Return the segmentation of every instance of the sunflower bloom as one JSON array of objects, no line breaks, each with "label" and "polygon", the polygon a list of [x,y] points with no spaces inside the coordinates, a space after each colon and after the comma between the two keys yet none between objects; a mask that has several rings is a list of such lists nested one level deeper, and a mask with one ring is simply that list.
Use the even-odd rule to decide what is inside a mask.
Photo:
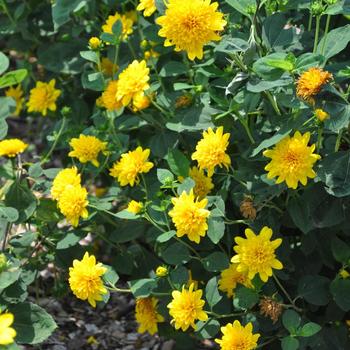
[{"label": "sunflower bloom", "polygon": [[157,306],[158,300],[153,297],[148,297],[146,298],[140,298],[136,299],[135,316],[136,320],[139,324],[138,331],[140,333],[148,332],[149,334],[153,335],[158,332],[158,323],[164,322],[164,317],[157,312]]},{"label": "sunflower bloom", "polygon": [[13,343],[17,333],[16,332],[11,326],[13,324],[14,320],[14,315],[11,313],[2,313],[4,314],[0,314],[0,345],[8,345]]},{"label": "sunflower bloom", "polygon": [[133,33],[133,20],[129,18],[125,15],[122,15],[117,12],[113,15],[110,15],[107,19],[105,23],[102,27],[102,31],[106,33],[112,34],[113,33],[112,29],[114,24],[119,20],[121,21],[122,27],[122,39],[125,40],[127,39],[129,35]]},{"label": "sunflower bloom", "polygon": [[311,99],[321,91],[322,87],[330,81],[331,81],[333,77],[332,74],[327,71],[325,71],[321,68],[316,67],[312,67],[302,74],[299,78],[297,82],[296,92],[298,97],[307,101]]},{"label": "sunflower bloom", "polygon": [[210,215],[210,211],[205,208],[209,201],[206,198],[201,200],[195,199],[194,193],[192,189],[188,195],[184,190],[178,198],[172,198],[173,209],[169,211],[169,215],[172,219],[177,231],[176,235],[180,237],[187,235],[190,240],[196,243],[200,243],[201,237],[204,237],[208,228],[207,219]]},{"label": "sunflower bloom", "polygon": [[20,113],[23,108],[24,99],[23,95],[23,91],[21,85],[18,85],[18,86],[14,88],[12,86],[6,90],[5,91],[5,95],[14,99],[16,103],[16,109],[14,113],[15,116],[19,116]]},{"label": "sunflower bloom", "polygon": [[106,57],[103,57],[101,60],[101,71],[107,76],[112,77],[114,73],[118,71],[119,68],[118,65],[114,64],[111,60]]},{"label": "sunflower bloom", "polygon": [[329,118],[329,114],[323,110],[321,109],[316,109],[315,112],[314,111],[316,117],[320,122],[324,122],[325,120]]},{"label": "sunflower bloom", "polygon": [[80,217],[84,218],[88,218],[88,212],[86,208],[88,206],[87,193],[86,189],[80,186],[76,186],[68,185],[63,191],[60,196],[58,200],[58,207],[63,215],[66,217],[67,221],[71,223],[74,228],[78,226]]},{"label": "sunflower bloom", "polygon": [[155,22],[161,26],[158,35],[165,38],[164,46],[170,46],[175,45],[175,51],[186,51],[190,61],[196,58],[203,59],[203,47],[210,42],[220,40],[221,38],[218,32],[222,31],[227,23],[223,18],[223,14],[218,11],[218,2],[210,3],[210,0],[170,0],[166,4],[167,8],[164,15],[158,18]]},{"label": "sunflower bloom", "polygon": [[221,350],[251,350],[256,349],[258,340],[260,336],[259,332],[258,334],[253,334],[253,328],[252,323],[248,323],[246,326],[242,326],[238,320],[236,320],[232,323],[229,323],[225,326],[220,328],[223,335],[221,339],[215,339],[215,342],[219,344]]},{"label": "sunflower bloom", "polygon": [[8,139],[0,141],[0,156],[5,156],[11,158],[12,158],[25,151],[28,146],[29,145],[25,143],[19,139],[15,138],[16,139]]},{"label": "sunflower bloom", "polygon": [[73,168],[67,168],[62,170],[58,173],[53,181],[53,183],[51,189],[51,195],[53,199],[58,200],[61,195],[68,185],[69,186],[80,186],[81,182],[81,177],[76,167],[71,167]]},{"label": "sunflower bloom", "polygon": [[189,175],[195,182],[195,186],[193,190],[196,197],[203,198],[205,198],[210,192],[214,187],[211,177],[205,175],[203,170],[199,169],[196,167],[192,167],[189,171]]},{"label": "sunflower bloom", "polygon": [[54,78],[48,83],[38,81],[36,84],[36,87],[30,90],[30,95],[28,103],[27,101],[28,112],[38,112],[45,116],[46,116],[48,110],[55,112],[57,107],[56,105],[56,101],[61,94],[61,90],[55,89],[55,84],[56,82]]},{"label": "sunflower bloom", "polygon": [[310,139],[310,133],[308,132],[302,135],[297,130],[293,137],[288,136],[277,143],[273,149],[264,151],[263,155],[271,159],[270,163],[265,168],[268,172],[267,177],[270,179],[277,177],[276,183],[278,184],[285,181],[288,187],[291,188],[296,189],[299,181],[304,187],[307,183],[307,178],[315,178],[316,174],[312,167],[320,157],[318,154],[313,153],[316,147],[314,143],[308,147],[308,143]]},{"label": "sunflower bloom", "polygon": [[102,104],[108,111],[112,111],[117,110],[123,107],[122,103],[116,99],[116,95],[118,90],[118,82],[114,80],[110,80],[108,84],[106,89],[102,94],[101,98],[102,102]]},{"label": "sunflower bloom", "polygon": [[98,167],[99,163],[97,159],[100,152],[106,155],[107,142],[103,142],[94,136],[80,134],[78,138],[72,138],[69,143],[73,150],[69,152],[68,156],[78,158],[81,163],[91,162],[94,166]]},{"label": "sunflower bloom", "polygon": [[234,289],[236,288],[237,284],[241,284],[248,288],[253,288],[253,286],[251,282],[246,274],[238,271],[237,268],[238,264],[235,264],[231,263],[229,267],[221,272],[220,280],[219,281],[218,286],[219,290],[226,293],[228,298],[232,297],[234,294]]},{"label": "sunflower bloom", "polygon": [[149,17],[150,16],[157,10],[155,2],[155,0],[140,0],[140,2],[136,9],[139,11],[144,11],[143,14],[145,17]]},{"label": "sunflower bloom", "polygon": [[150,154],[150,150],[148,149],[143,150],[142,147],[137,147],[134,151],[130,151],[121,155],[121,159],[113,165],[113,166],[110,170],[110,176],[117,178],[121,186],[125,186],[128,185],[133,186],[139,183],[139,174],[143,173],[147,173],[153,168],[154,164],[148,161],[148,158]]},{"label": "sunflower bloom", "polygon": [[203,138],[197,143],[196,147],[196,151],[192,154],[192,159],[197,161],[200,169],[207,169],[209,178],[213,175],[215,167],[218,166],[223,167],[221,166],[229,167],[231,163],[230,157],[226,154],[226,150],[229,144],[230,133],[223,134],[223,127],[218,127],[215,133],[210,127],[207,131],[203,131]]},{"label": "sunflower bloom", "polygon": [[140,212],[143,208],[143,204],[142,202],[138,202],[134,200],[131,200],[128,204],[127,211],[128,211],[136,215],[136,214],[140,213]]},{"label": "sunflower bloom", "polygon": [[249,279],[253,279],[256,274],[259,274],[262,281],[266,283],[268,279],[272,274],[272,269],[282,269],[283,267],[282,263],[276,258],[275,251],[280,245],[282,243],[282,239],[277,239],[270,242],[273,233],[271,229],[265,225],[257,236],[251,229],[247,228],[245,232],[246,239],[236,236],[235,241],[237,245],[233,248],[236,254],[231,260],[231,262],[237,264],[237,271],[247,274]]},{"label": "sunflower bloom", "polygon": [[172,301],[167,306],[169,309],[169,313],[172,318],[171,323],[175,325],[176,330],[180,329],[185,332],[189,327],[195,328],[195,320],[205,321],[208,319],[208,315],[203,309],[205,302],[202,298],[203,290],[194,290],[194,285],[192,284],[187,290],[184,286],[181,291],[172,291]]},{"label": "sunflower bloom", "polygon": [[105,288],[101,277],[107,272],[107,268],[106,268],[100,263],[96,263],[96,259],[94,255],[89,256],[89,252],[86,252],[82,260],[80,261],[76,259],[73,262],[73,267],[69,267],[69,284],[72,291],[74,295],[78,298],[82,300],[88,300],[88,301],[92,307],[96,307],[96,301],[100,301],[103,300],[102,294],[107,294],[107,289]]},{"label": "sunflower bloom", "polygon": [[148,80],[150,79],[149,74],[149,68],[147,68],[145,60],[140,61],[134,60],[125,70],[120,73],[118,83],[118,87],[116,95],[117,101],[120,101],[125,107],[130,103],[132,99],[136,99],[144,95],[144,91],[149,88]]}]

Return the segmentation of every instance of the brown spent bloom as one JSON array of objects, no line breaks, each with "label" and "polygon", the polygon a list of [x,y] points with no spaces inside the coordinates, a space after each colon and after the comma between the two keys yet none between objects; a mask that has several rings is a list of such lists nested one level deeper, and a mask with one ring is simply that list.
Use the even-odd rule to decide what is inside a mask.
[{"label": "brown spent bloom", "polygon": [[321,91],[322,87],[333,79],[332,73],[325,71],[321,68],[317,67],[312,67],[305,72],[301,74],[297,82],[296,92],[298,97],[308,102],[313,100],[312,97],[316,95]]},{"label": "brown spent bloom", "polygon": [[253,199],[249,196],[245,196],[244,200],[241,202],[240,207],[240,211],[243,217],[247,219],[253,220],[256,218],[257,212],[256,208],[254,206]]},{"label": "brown spent bloom", "polygon": [[275,323],[277,322],[283,310],[283,305],[278,302],[270,297],[264,296],[260,301],[259,305],[260,309],[260,314],[266,317],[268,317]]},{"label": "brown spent bloom", "polygon": [[193,97],[192,99],[192,95],[188,94],[185,94],[178,97],[175,102],[175,107],[176,109],[183,108],[188,106],[192,103]]}]

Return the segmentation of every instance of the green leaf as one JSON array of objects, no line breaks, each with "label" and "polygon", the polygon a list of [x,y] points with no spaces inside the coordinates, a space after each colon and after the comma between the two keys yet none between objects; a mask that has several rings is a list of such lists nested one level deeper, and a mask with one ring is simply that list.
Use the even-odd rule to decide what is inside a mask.
[{"label": "green leaf", "polygon": [[293,63],[285,59],[266,59],[265,61],[267,65],[271,66],[272,67],[281,69],[287,71],[291,71],[295,68],[294,67]]},{"label": "green leaf", "polygon": [[187,69],[186,65],[181,62],[170,61],[163,66],[160,71],[159,74],[161,77],[170,77],[177,76],[182,74],[186,74],[187,70]]},{"label": "green leaf", "polygon": [[215,244],[217,244],[221,239],[224,235],[225,231],[225,224],[222,218],[218,217],[209,217],[208,222],[208,229],[207,234],[211,241]]},{"label": "green leaf", "polygon": [[88,61],[93,62],[97,64],[99,61],[99,59],[96,52],[94,51],[81,51],[79,55]]},{"label": "green leaf", "polygon": [[115,45],[118,43],[118,39],[114,34],[108,33],[102,33],[101,35],[101,39],[105,42],[110,44]]},{"label": "green leaf", "polygon": [[305,324],[298,333],[298,336],[305,337],[310,337],[314,335],[320,331],[322,329],[321,326],[315,323],[311,322],[310,322],[306,324]]},{"label": "green leaf", "polygon": [[219,293],[217,288],[218,284],[218,277],[212,277],[208,282],[205,289],[205,293],[206,299],[210,308],[212,309],[222,298],[222,297]]},{"label": "green leaf", "polygon": [[174,181],[174,176],[169,170],[165,169],[158,168],[157,171],[157,177],[161,184],[162,182],[163,186],[165,184],[170,183]]},{"label": "green leaf", "polygon": [[309,205],[300,197],[292,197],[288,203],[287,209],[289,214],[291,217],[294,223],[303,233],[307,233],[312,230],[313,226]]},{"label": "green leaf", "polygon": [[56,29],[63,25],[64,24],[69,21],[71,12],[75,12],[78,11],[86,4],[86,0],[56,0],[54,4],[52,6],[52,18]]},{"label": "green leaf", "polygon": [[107,271],[102,277],[105,282],[110,285],[115,286],[115,285],[118,281],[119,280],[119,276],[115,270],[110,266],[106,265],[103,266],[108,269]]},{"label": "green leaf", "polygon": [[190,254],[189,250],[185,246],[180,243],[176,242],[176,243],[170,245],[162,252],[162,256],[165,262],[168,264],[176,265],[188,262],[190,259]]},{"label": "green leaf", "polygon": [[332,294],[334,300],[339,307],[346,312],[350,310],[350,279],[337,279],[332,282],[330,286],[330,290]]},{"label": "green leaf", "polygon": [[282,322],[285,328],[292,334],[296,334],[297,328],[299,327],[301,320],[301,318],[299,314],[295,311],[291,309],[285,310],[282,316]]},{"label": "green leaf", "polygon": [[0,75],[5,72],[8,68],[9,66],[9,60],[7,56],[1,52],[0,53]]},{"label": "green leaf", "polygon": [[0,291],[6,288],[12,284],[16,281],[17,281],[21,273],[21,269],[18,261],[16,261],[11,263],[10,267],[0,273]]},{"label": "green leaf", "polygon": [[120,38],[120,37],[122,33],[122,22],[121,20],[117,20],[113,25],[112,27],[112,31],[114,35],[117,39],[119,42]]},{"label": "green leaf", "polygon": [[226,2],[236,10],[242,14],[248,17],[250,17],[250,15],[248,13],[248,9],[257,5],[255,0],[225,0]]},{"label": "green leaf", "polygon": [[295,65],[295,69],[294,72],[300,74],[305,71],[312,67],[319,66],[323,66],[324,64],[324,57],[321,55],[307,52],[297,57]]},{"label": "green leaf", "polygon": [[32,165],[31,165],[28,170],[28,173],[30,177],[35,179],[39,177],[43,174],[43,170],[40,164],[41,163],[36,163]]},{"label": "green leaf", "polygon": [[168,241],[173,237],[176,235],[176,231],[173,230],[163,233],[156,238],[157,242],[162,243],[164,243]]},{"label": "green leaf", "polygon": [[339,262],[345,264],[349,262],[350,256],[350,246],[336,236],[333,236],[331,240],[331,247],[334,258]]},{"label": "green leaf", "polygon": [[180,195],[185,191],[187,193],[188,193],[194,188],[195,184],[195,182],[190,178],[185,178],[183,182],[178,186],[177,191],[178,195]]},{"label": "green leaf", "polygon": [[307,275],[302,277],[299,281],[298,288],[298,293],[300,297],[304,298],[307,302],[311,304],[320,306],[328,304],[330,298],[329,289],[329,283],[330,283],[329,279],[323,276],[313,275]]},{"label": "green leaf", "polygon": [[208,319],[208,320],[204,322],[202,321],[197,322],[196,327],[196,332],[202,339],[206,339],[213,338],[218,334],[220,327],[220,323],[216,320],[212,319]]},{"label": "green leaf", "polygon": [[14,222],[18,220],[19,216],[17,209],[10,207],[8,207],[0,206],[0,218],[4,218],[5,219],[9,222]]},{"label": "green leaf", "polygon": [[223,270],[228,268],[229,266],[229,260],[227,256],[227,255],[222,252],[213,252],[213,253],[209,255],[205,258],[202,261],[203,265],[207,271],[214,272],[223,271]]},{"label": "green leaf", "polygon": [[186,178],[188,175],[190,164],[190,163],[186,156],[181,152],[177,149],[170,149],[167,156],[167,161],[172,172],[175,174]]},{"label": "green leaf", "polygon": [[37,344],[47,339],[57,327],[57,326],[52,316],[47,313],[44,309],[39,306],[32,303],[23,303],[15,305],[9,306],[9,311],[14,314],[14,321],[13,328],[17,331],[16,342],[22,344]]},{"label": "green leaf", "polygon": [[282,338],[281,343],[282,350],[298,350],[299,348],[299,342],[296,338],[289,336]]},{"label": "green leaf", "polygon": [[82,239],[81,236],[80,236],[73,232],[68,232],[63,239],[58,242],[56,248],[59,249],[66,249],[74,246]]},{"label": "green leaf", "polygon": [[1,77],[0,78],[0,88],[3,88],[18,84],[22,81],[24,80],[28,73],[29,72],[25,69],[19,69],[17,70],[11,71],[5,74]]},{"label": "green leaf", "polygon": [[119,218],[122,219],[132,220],[139,219],[140,217],[139,215],[135,215],[135,214],[131,212],[126,209],[121,211],[117,213],[116,212],[114,216]]},{"label": "green leaf", "polygon": [[186,267],[180,265],[175,268],[175,269],[171,271],[169,276],[172,283],[175,287],[177,289],[181,289],[183,285],[186,285],[188,281],[189,277],[189,273]]},{"label": "green leaf", "polygon": [[248,288],[242,285],[238,285],[235,290],[234,300],[233,301],[235,306],[245,309],[249,309],[251,308],[258,303],[259,299],[259,295],[257,291],[258,290]]},{"label": "green leaf", "polygon": [[141,298],[148,297],[157,286],[157,284],[156,280],[152,279],[138,279],[140,280],[136,280],[128,282],[128,283],[135,298]]}]

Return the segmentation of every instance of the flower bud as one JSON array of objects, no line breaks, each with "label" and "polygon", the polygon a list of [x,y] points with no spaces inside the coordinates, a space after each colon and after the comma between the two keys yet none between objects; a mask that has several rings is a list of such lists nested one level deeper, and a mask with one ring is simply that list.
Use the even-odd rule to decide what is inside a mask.
[{"label": "flower bud", "polygon": [[315,112],[314,111],[316,117],[320,122],[324,122],[325,120],[329,118],[329,114],[323,110],[321,109],[316,109]]},{"label": "flower bud", "polygon": [[254,205],[252,197],[246,196],[240,205],[240,211],[243,217],[247,219],[254,220],[256,217],[257,211]]},{"label": "flower bud", "polygon": [[91,37],[89,40],[89,46],[91,50],[98,50],[101,46],[102,43],[100,39],[96,37]]},{"label": "flower bud", "polygon": [[159,277],[164,277],[168,275],[168,271],[167,267],[163,266],[159,266],[158,268],[157,266],[156,272],[156,276]]}]

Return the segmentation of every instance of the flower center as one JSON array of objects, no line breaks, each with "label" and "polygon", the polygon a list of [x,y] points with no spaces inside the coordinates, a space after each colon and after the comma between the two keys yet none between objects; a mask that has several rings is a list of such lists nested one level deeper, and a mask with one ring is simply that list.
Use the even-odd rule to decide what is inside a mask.
[{"label": "flower center", "polygon": [[300,164],[300,160],[298,155],[294,152],[288,152],[285,157],[285,161],[287,162],[289,168],[292,170],[296,169]]},{"label": "flower center", "polygon": [[183,25],[187,30],[192,31],[197,31],[199,28],[200,30],[200,25],[198,19],[195,15],[191,14],[184,18]]}]

